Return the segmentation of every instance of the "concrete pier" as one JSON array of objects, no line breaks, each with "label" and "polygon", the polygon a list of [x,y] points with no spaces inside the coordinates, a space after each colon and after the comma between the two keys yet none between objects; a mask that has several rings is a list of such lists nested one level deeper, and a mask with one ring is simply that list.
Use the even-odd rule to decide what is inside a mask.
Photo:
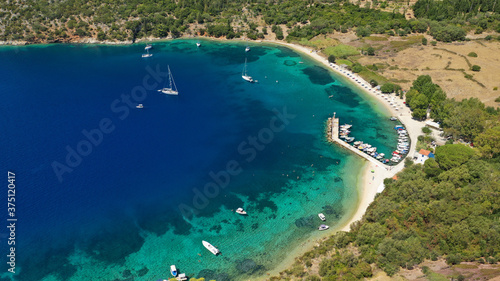
[{"label": "concrete pier", "polygon": [[351,145],[344,141],[339,138],[339,118],[336,118],[335,113],[333,117],[328,118],[327,127],[327,137],[328,141],[336,143],[349,150],[378,166],[383,167],[387,170],[392,166],[384,164],[371,156],[357,149]]}]

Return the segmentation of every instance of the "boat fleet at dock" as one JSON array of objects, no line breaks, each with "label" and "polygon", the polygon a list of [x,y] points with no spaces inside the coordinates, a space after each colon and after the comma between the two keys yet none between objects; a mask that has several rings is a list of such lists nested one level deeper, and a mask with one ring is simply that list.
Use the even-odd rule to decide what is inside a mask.
[{"label": "boat fleet at dock", "polygon": [[[390,162],[396,163],[400,162],[403,157],[407,154],[410,147],[410,144],[407,132],[402,125],[398,125],[394,128],[398,134],[398,141],[397,150],[393,151],[391,159],[386,158],[384,153],[378,153],[377,148],[369,144],[362,141],[354,141],[355,138],[349,136],[350,130],[352,126],[349,124],[339,125],[339,138],[343,140],[348,143],[352,143],[353,147],[369,155],[383,163],[386,164]],[[395,118],[391,118],[391,120],[396,120]]]}]

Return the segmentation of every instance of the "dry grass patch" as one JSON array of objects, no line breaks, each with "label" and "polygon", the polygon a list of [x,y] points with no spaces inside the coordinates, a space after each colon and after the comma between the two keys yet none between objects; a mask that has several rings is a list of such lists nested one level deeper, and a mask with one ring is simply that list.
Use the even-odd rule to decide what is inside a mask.
[{"label": "dry grass patch", "polygon": [[323,51],[327,56],[332,55],[333,55],[338,58],[359,55],[360,52],[359,52],[357,48],[349,45],[340,44],[333,47],[328,47]]},{"label": "dry grass patch", "polygon": [[311,47],[317,50],[324,49],[326,48],[335,46],[339,44],[339,41],[335,39],[321,36],[324,38],[317,38],[319,37],[314,38],[309,41],[303,37],[298,43],[305,46]]},{"label": "dry grass patch", "polygon": [[[498,87],[500,87],[500,80],[497,75],[500,71],[500,42],[495,41],[483,42],[486,47],[472,41],[457,43],[441,43],[438,49],[431,46],[412,46],[402,51],[395,53],[378,52],[376,57],[364,56],[357,61],[363,65],[375,65],[380,69],[376,72],[391,80],[411,81],[407,83],[398,83],[405,89],[409,89],[414,79],[421,75],[430,75],[435,83],[441,86],[450,98],[461,100],[465,98],[477,97],[488,106],[499,106],[494,100],[498,97]],[[469,64],[481,66],[481,71],[477,72],[471,71]],[[478,57],[466,57],[472,51],[477,53]],[[388,65],[385,69],[382,65]],[[470,79],[465,78],[466,74]]]},{"label": "dry grass patch", "polygon": [[405,39],[401,40],[394,40],[390,41],[390,47],[399,51],[400,51],[409,47],[415,44],[417,44],[421,43],[423,37],[425,36],[421,35],[413,35],[415,36],[402,37]]},{"label": "dry grass patch", "polygon": [[364,40],[369,41],[388,41],[388,36],[377,36],[371,35],[373,36],[365,37]]}]

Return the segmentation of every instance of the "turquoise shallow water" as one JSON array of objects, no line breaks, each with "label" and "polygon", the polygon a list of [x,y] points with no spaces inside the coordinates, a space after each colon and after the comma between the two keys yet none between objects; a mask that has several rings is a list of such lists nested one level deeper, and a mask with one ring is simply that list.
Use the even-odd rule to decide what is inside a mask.
[{"label": "turquoise shallow water", "polygon": [[[0,105],[2,130],[10,132],[9,138],[0,140],[0,147],[7,149],[1,169],[16,169],[23,191],[19,196],[20,211],[18,273],[15,280],[153,280],[168,277],[171,263],[190,276],[221,280],[239,280],[263,276],[284,258],[288,251],[316,234],[320,221],[316,213],[325,212],[330,227],[335,228],[352,213],[357,201],[356,184],[363,161],[324,141],[325,120],[336,111],[341,123],[353,124],[352,134],[357,138],[369,142],[388,155],[395,147],[396,135],[386,114],[355,89],[341,84],[335,75],[312,60],[284,47],[272,45],[251,45],[251,52],[245,53],[243,43],[203,41],[199,49],[191,39],[154,43],[153,58],[141,59],[144,45],[120,46],[60,45],[1,48],[0,55],[4,64],[0,67],[0,89],[9,103]],[[113,102],[142,85],[145,77],[158,67],[164,71],[168,63],[172,71],[181,95],[174,97],[161,95],[156,90],[165,84],[164,79],[146,92],[143,111],[129,105],[128,114],[113,110]],[[68,146],[76,149],[83,137],[82,130],[95,129],[103,118],[109,118],[115,127],[76,167],[59,181],[52,168],[54,160],[64,164]],[[248,61],[248,71],[259,83],[250,84],[240,79],[245,57]],[[201,240],[207,240],[220,249],[223,255],[216,257],[203,248]],[[243,206],[249,215],[240,217],[233,210]]]}]

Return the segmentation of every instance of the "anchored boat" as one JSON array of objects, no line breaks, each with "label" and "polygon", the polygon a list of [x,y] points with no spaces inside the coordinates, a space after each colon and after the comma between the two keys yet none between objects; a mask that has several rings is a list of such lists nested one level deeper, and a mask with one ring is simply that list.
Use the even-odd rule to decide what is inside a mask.
[{"label": "anchored boat", "polygon": [[170,270],[170,271],[172,275],[172,276],[176,277],[178,274],[177,270],[175,265],[171,265]]},{"label": "anchored boat", "polygon": [[220,251],[218,249],[208,242],[203,240],[202,243],[205,247],[206,248],[215,255],[221,254],[220,253]]}]

